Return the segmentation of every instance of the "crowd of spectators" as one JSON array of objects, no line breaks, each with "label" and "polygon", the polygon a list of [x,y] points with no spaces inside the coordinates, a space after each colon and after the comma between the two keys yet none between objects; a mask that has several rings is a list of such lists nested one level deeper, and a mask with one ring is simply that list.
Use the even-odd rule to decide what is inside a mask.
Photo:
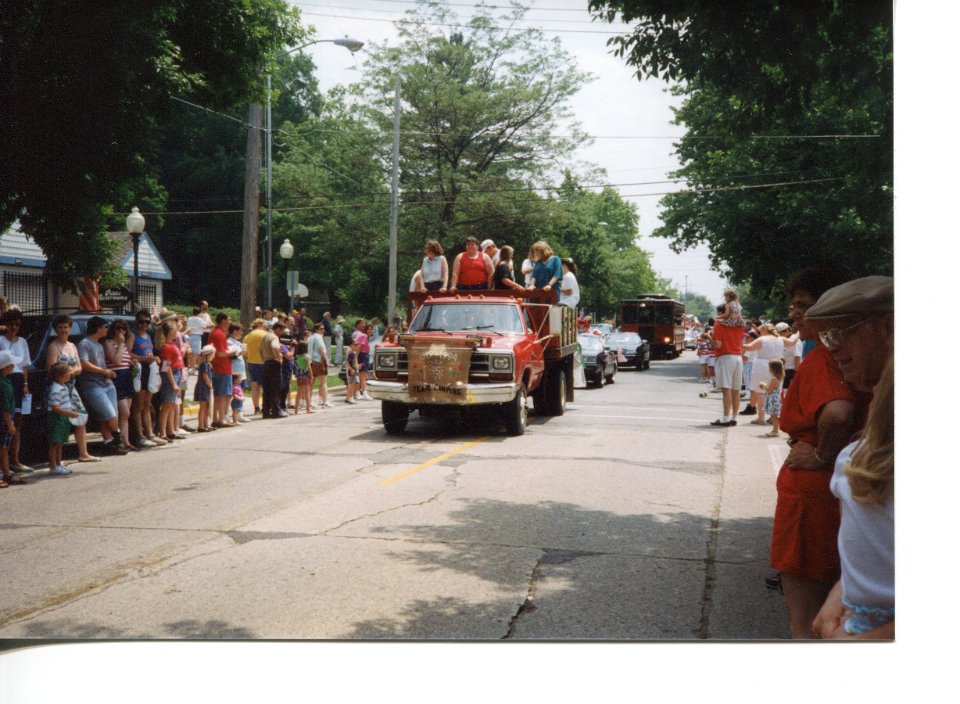
[{"label": "crowd of spectators", "polygon": [[[742,319],[733,291],[698,336],[699,382],[712,384],[723,397],[723,415],[710,425],[727,428],[736,426],[738,416],[753,415],[752,425],[773,425],[766,436],[778,438],[780,429],[787,433],[789,452],[777,476],[777,498],[771,543],[770,564],[778,572],[767,579],[768,586],[783,591],[793,638],[893,638],[894,632],[893,446],[893,279],[882,275],[852,279],[830,269],[808,269],[793,275],[787,286],[790,320],[777,322]],[[739,402],[750,393],[747,407],[739,413]]]}]

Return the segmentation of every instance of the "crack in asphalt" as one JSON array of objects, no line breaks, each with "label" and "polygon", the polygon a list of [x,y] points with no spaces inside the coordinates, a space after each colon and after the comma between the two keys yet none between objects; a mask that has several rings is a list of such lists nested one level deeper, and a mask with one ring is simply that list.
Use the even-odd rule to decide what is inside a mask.
[{"label": "crack in asphalt", "polygon": [[538,585],[541,578],[543,565],[558,565],[568,563],[579,557],[596,556],[603,554],[599,552],[555,549],[545,548],[541,557],[534,565],[528,585],[527,593],[524,600],[511,620],[508,626],[508,631],[500,640],[510,640],[514,638],[518,624],[523,617],[536,611],[537,607],[535,603]]},{"label": "crack in asphalt", "polygon": [[711,513],[706,545],[706,555],[703,561],[705,568],[704,588],[702,593],[700,621],[696,638],[705,640],[709,638],[710,630],[710,618],[712,611],[712,596],[717,577],[717,555],[720,526],[720,513],[723,496],[725,471],[726,467],[726,453],[728,441],[728,434],[724,433],[720,446],[719,456],[721,469],[714,499],[713,509]]}]

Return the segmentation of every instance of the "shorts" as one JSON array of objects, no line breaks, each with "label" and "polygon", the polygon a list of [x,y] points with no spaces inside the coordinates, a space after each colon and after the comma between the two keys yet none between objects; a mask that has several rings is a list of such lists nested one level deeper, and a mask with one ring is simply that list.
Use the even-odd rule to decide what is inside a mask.
[{"label": "shorts", "polygon": [[6,423],[0,421],[0,448],[8,448],[11,446],[12,438],[13,437],[9,432]]},{"label": "shorts", "polygon": [[7,378],[10,382],[13,388],[14,394],[14,403],[13,416],[21,413],[25,380],[23,373],[10,373]]},{"label": "shorts", "polygon": [[715,368],[716,359],[717,358],[713,356],[709,356],[707,359],[707,364],[709,368]]},{"label": "shorts", "polygon": [[116,391],[118,402],[123,400],[132,399],[134,395],[133,380],[131,371],[129,367],[113,369],[117,377],[113,380]]},{"label": "shorts", "polygon": [[171,386],[167,375],[163,373],[161,386],[159,390],[160,399],[161,403],[168,404],[175,404],[178,400],[180,396],[180,390],[179,386],[182,370],[178,369],[172,370],[174,378],[174,384]]},{"label": "shorts", "polygon": [[113,384],[105,385],[96,383],[85,385],[79,389],[82,400],[91,417],[104,421],[118,417],[118,409],[116,389]]},{"label": "shorts", "polygon": [[189,334],[189,342],[191,350],[194,355],[199,355],[202,347],[202,335],[198,333],[199,334]]},{"label": "shorts", "polygon": [[244,401],[236,398],[232,398],[231,403],[231,409],[234,410],[242,411],[244,403]]},{"label": "shorts", "polygon": [[349,375],[348,373],[347,382],[349,384],[358,384],[360,383],[360,379],[359,375]]},{"label": "shorts", "polygon": [[232,396],[233,382],[231,374],[219,374],[215,372],[213,374],[213,394],[215,397]]},{"label": "shorts", "polygon": [[709,363],[711,359],[710,355],[699,355],[699,364],[703,366],[707,366]]},{"label": "shorts", "polygon": [[140,370],[140,391],[149,393],[149,384],[151,376],[151,370],[152,364],[145,362],[139,362]]},{"label": "shorts", "polygon": [[429,291],[439,291],[443,286],[443,281],[436,281],[424,282],[424,287]]},{"label": "shorts", "polygon": [[772,535],[770,563],[773,568],[784,573],[832,584],[839,578],[840,568],[838,537],[840,522],[840,502],[830,491],[831,470],[803,470],[791,469],[785,463],[781,468],[776,482],[777,496]]},{"label": "shorts", "polygon": [[246,366],[247,376],[251,383],[263,384],[263,364],[248,363]]},{"label": "shorts", "polygon": [[739,390],[742,385],[742,359],[740,355],[728,354],[717,356],[715,365],[716,387],[723,389],[734,389]]},{"label": "shorts", "polygon": [[47,416],[47,425],[48,437],[50,444],[60,445],[65,443],[70,438],[73,427],[68,417],[59,414],[53,411],[48,411]]},{"label": "shorts", "polygon": [[198,379],[194,389],[194,401],[200,403],[209,403],[211,398],[211,389],[204,383]]},{"label": "shorts", "polygon": [[359,371],[363,371],[368,372],[372,370],[369,352],[358,352],[358,363]]}]

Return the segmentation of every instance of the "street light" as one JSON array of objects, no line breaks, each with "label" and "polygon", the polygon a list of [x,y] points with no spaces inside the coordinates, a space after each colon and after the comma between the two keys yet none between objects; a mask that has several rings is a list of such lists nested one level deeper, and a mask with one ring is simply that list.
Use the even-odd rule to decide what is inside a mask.
[{"label": "street light", "polygon": [[288,291],[290,298],[290,307],[289,311],[292,315],[293,309],[293,298],[294,292],[290,282],[289,271],[290,260],[292,259],[294,252],[294,246],[291,244],[289,239],[285,239],[283,243],[280,247],[280,254],[285,262],[285,272],[287,283]]},{"label": "street light", "polygon": [[135,310],[138,306],[139,302],[139,260],[138,256],[139,250],[139,239],[145,228],[145,219],[137,207],[133,207],[126,219],[126,224],[127,230],[131,237],[133,245],[134,261],[133,288],[133,301]]},{"label": "street light", "polygon": [[[272,108],[272,74],[267,72],[267,84],[266,123],[265,132],[266,136],[265,147],[267,218],[266,222],[267,236],[267,294],[266,299],[267,307],[272,307]],[[330,43],[347,48],[352,54],[364,47],[364,42],[347,37],[340,39],[316,39],[289,50],[277,54],[275,60],[294,52],[319,43]]]}]

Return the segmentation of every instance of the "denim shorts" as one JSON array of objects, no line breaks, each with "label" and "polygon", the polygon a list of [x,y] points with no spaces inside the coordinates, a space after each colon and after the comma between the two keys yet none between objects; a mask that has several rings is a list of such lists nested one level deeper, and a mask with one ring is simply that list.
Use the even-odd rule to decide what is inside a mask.
[{"label": "denim shorts", "polygon": [[222,396],[232,396],[232,386],[233,388],[232,374],[223,374],[213,373],[213,394],[215,397]]},{"label": "denim shorts", "polygon": [[175,404],[178,400],[180,396],[180,390],[179,386],[182,370],[180,369],[172,370],[174,378],[174,383],[171,387],[168,377],[165,373],[162,376],[162,382],[159,392],[161,403],[170,404]]},{"label": "denim shorts", "polygon": [[199,334],[189,334],[189,342],[191,350],[194,355],[199,355],[202,347],[202,335],[198,333]]},{"label": "denim shorts", "polygon": [[118,407],[116,390],[113,384],[105,385],[94,383],[82,385],[79,389],[81,398],[90,415],[99,420],[107,420],[118,417]]}]

